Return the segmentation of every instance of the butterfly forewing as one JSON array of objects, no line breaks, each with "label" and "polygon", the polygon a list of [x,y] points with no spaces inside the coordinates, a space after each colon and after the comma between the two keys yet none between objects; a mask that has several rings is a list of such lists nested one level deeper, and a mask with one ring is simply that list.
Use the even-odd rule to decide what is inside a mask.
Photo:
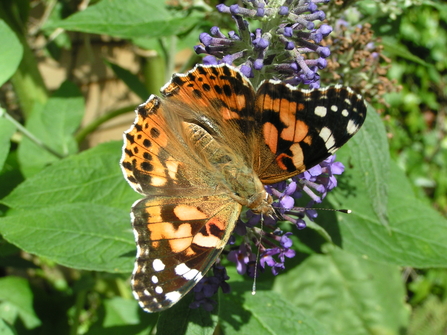
[{"label": "butterfly forewing", "polygon": [[366,116],[366,105],[363,99],[349,88],[338,86],[312,90],[299,90],[289,85],[274,81],[266,81],[258,89],[256,99],[256,113],[258,121],[258,127],[265,145],[261,147],[259,161],[263,163],[256,169],[262,182],[268,184],[278,182],[298,174],[316,165],[331,155],[354,135],[362,125]]}]

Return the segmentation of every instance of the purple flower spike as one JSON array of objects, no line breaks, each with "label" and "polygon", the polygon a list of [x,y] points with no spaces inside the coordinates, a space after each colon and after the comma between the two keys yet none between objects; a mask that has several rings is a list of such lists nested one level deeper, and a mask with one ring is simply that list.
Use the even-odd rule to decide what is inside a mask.
[{"label": "purple flower spike", "polygon": [[202,59],[202,60],[205,65],[215,65],[219,64],[217,60],[214,56],[208,55],[206,56]]},{"label": "purple flower spike", "polygon": [[257,47],[263,49],[267,48],[269,46],[269,42],[265,39],[264,38],[260,38],[258,42],[256,44]]},{"label": "purple flower spike", "polygon": [[[262,76],[266,79],[272,78],[282,80],[293,85],[304,84],[312,88],[319,87],[319,76],[317,72],[327,66],[327,62],[315,62],[313,57],[308,57],[307,53],[317,53],[320,58],[327,58],[330,54],[329,49],[318,44],[333,30],[329,25],[318,22],[325,18],[325,13],[318,9],[318,4],[328,2],[324,0],[315,0],[285,1],[283,6],[276,7],[274,2],[262,0],[243,0],[244,7],[236,4],[229,6],[222,4],[215,6],[220,13],[232,15],[237,27],[237,32],[229,32],[227,37],[216,27],[212,27],[210,35],[204,33],[199,37],[205,48],[196,46],[195,51],[199,53],[207,53],[216,57],[224,62],[240,68],[244,67],[243,73],[249,73],[249,77],[259,81],[259,76],[255,75],[256,71],[263,70]],[[287,63],[292,64],[297,63],[301,65],[294,71],[275,72],[279,65]],[[260,27],[254,32],[250,32],[248,22],[243,19],[260,20]],[[241,51],[245,53],[240,57],[233,57]],[[277,27],[272,27],[270,21],[277,23]],[[250,72],[246,67],[251,67]],[[316,24],[320,25],[316,30]]]},{"label": "purple flower spike", "polygon": [[307,226],[304,220],[300,219],[298,219],[295,224],[297,228],[297,229],[301,230],[307,227]]},{"label": "purple flower spike", "polygon": [[231,5],[230,8],[229,6],[231,14],[235,15],[239,14],[239,9],[240,9],[238,5],[236,3],[235,5]]},{"label": "purple flower spike", "polygon": [[252,251],[248,249],[245,243],[244,243],[238,248],[240,249],[232,250],[230,251],[227,257],[230,261],[236,264],[236,268],[238,273],[242,275],[243,274],[245,274],[247,270],[247,266],[250,262],[255,261],[255,255],[250,252]]},{"label": "purple flower spike", "polygon": [[285,27],[284,30],[284,36],[287,37],[292,37],[293,35],[293,29],[290,27]]},{"label": "purple flower spike", "polygon": [[212,36],[208,35],[210,34],[205,33],[201,33],[199,36],[199,38],[200,42],[201,42],[206,46],[210,45],[213,40]]},{"label": "purple flower spike", "polygon": [[216,36],[219,38],[226,38],[226,36],[220,31],[219,27],[215,26],[210,29],[211,35]]},{"label": "purple flower spike", "polygon": [[230,8],[227,6],[223,4],[218,4],[217,6],[216,4],[216,9],[221,13],[231,13]]},{"label": "purple flower spike", "polygon": [[319,30],[323,36],[325,36],[329,35],[332,31],[333,30],[332,27],[326,24],[322,24],[319,28]]},{"label": "purple flower spike", "polygon": [[219,265],[214,264],[213,267],[213,276],[208,276],[201,279],[199,283],[193,288],[194,296],[195,301],[192,302],[189,307],[195,309],[201,306],[207,311],[212,311],[216,303],[211,297],[216,294],[220,286],[223,293],[230,293],[230,286],[226,282],[229,278],[224,267]]},{"label": "purple flower spike", "polygon": [[278,14],[281,15],[288,15],[289,10],[288,7],[284,6],[281,6],[279,9]]},{"label": "purple flower spike", "polygon": [[244,64],[242,66],[241,64],[240,71],[248,78],[253,78],[254,76],[253,70],[251,66]]},{"label": "purple flower spike", "polygon": [[316,11],[318,7],[317,6],[314,2],[310,2],[312,3],[309,3],[308,10],[312,13]]},{"label": "purple flower spike", "polygon": [[[285,269],[285,265],[284,263],[286,258],[293,258],[296,254],[294,250],[290,249],[292,245],[292,241],[289,237],[292,233],[284,233],[282,236],[275,236],[275,238],[279,243],[281,245],[273,248],[265,249],[261,254],[259,263],[260,263],[261,268],[265,269],[266,266],[270,266],[274,275],[277,275],[280,271]],[[279,261],[274,258],[276,254]]]},{"label": "purple flower spike", "polygon": [[283,248],[290,248],[292,245],[292,241],[288,236],[292,235],[292,233],[287,233],[283,235],[280,240],[280,243]]},{"label": "purple flower spike", "polygon": [[263,59],[256,59],[254,62],[254,66],[253,64],[254,69],[259,70],[261,70],[263,66]]},{"label": "purple flower spike", "polygon": [[318,49],[317,47],[317,52],[318,52],[320,56],[326,58],[330,56],[330,49],[327,47],[319,47]]},{"label": "purple flower spike", "polygon": [[[205,48],[201,45],[198,45],[194,46],[194,51],[198,54],[205,53],[207,52]],[[207,55],[206,57],[208,57]],[[213,57],[212,55],[211,57]]]}]

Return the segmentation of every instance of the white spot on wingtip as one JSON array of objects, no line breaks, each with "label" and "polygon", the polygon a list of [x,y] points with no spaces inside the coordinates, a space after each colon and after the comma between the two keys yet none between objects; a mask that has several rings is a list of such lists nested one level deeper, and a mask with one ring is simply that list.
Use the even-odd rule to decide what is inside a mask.
[{"label": "white spot on wingtip", "polygon": [[154,259],[153,264],[152,262],[153,269],[157,272],[159,272],[165,269],[165,264],[159,259]]},{"label": "white spot on wingtip", "polygon": [[342,116],[347,117],[349,114],[349,112],[345,109],[341,112]]},{"label": "white spot on wingtip", "polygon": [[320,132],[319,135],[323,140],[325,143],[326,149],[330,152],[332,153],[334,151],[332,151],[335,145],[335,140],[330,129],[326,127],[323,127]]},{"label": "white spot on wingtip", "polygon": [[336,112],[338,111],[338,106],[336,105],[332,105],[331,107],[331,111]]},{"label": "white spot on wingtip", "polygon": [[177,291],[172,291],[174,292],[170,292],[165,295],[166,300],[169,300],[171,302],[177,302],[183,296]]},{"label": "white spot on wingtip", "polygon": [[346,129],[348,133],[348,134],[352,135],[356,133],[359,128],[354,122],[353,120],[349,120],[348,124],[346,128]]},{"label": "white spot on wingtip", "polygon": [[314,112],[317,116],[324,117],[326,116],[327,112],[327,108],[323,106],[317,106],[314,111]]},{"label": "white spot on wingtip", "polygon": [[159,283],[157,282],[159,281],[157,276],[153,275],[151,278],[152,282],[155,284]]},{"label": "white spot on wingtip", "polygon": [[185,264],[184,263],[177,265],[175,268],[175,273],[180,276],[181,276],[187,280],[196,280],[195,278],[198,276],[200,276],[199,281],[202,277],[199,271],[195,269],[191,269]]},{"label": "white spot on wingtip", "polygon": [[155,292],[158,294],[162,294],[163,292],[163,288],[161,286],[157,286],[155,289]]}]

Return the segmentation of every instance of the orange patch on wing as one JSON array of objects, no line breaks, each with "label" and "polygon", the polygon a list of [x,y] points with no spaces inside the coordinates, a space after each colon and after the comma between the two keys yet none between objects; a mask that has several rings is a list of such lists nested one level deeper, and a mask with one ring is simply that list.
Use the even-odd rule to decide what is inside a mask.
[{"label": "orange patch on wing", "polygon": [[172,160],[166,160],[166,162],[165,163],[168,170],[169,177],[173,180],[177,180],[177,174],[179,163],[178,161]]},{"label": "orange patch on wing", "polygon": [[283,170],[287,171],[287,167],[286,166],[283,162],[284,157],[285,158],[289,158],[291,159],[292,157],[284,153],[282,153],[276,157],[276,161],[278,166]]},{"label": "orange patch on wing", "polygon": [[148,229],[151,230],[153,230],[149,227],[155,223],[156,224],[162,222],[161,213],[161,207],[159,206],[151,206],[149,207],[145,207],[144,210],[147,214],[150,219],[150,220],[148,223]]},{"label": "orange patch on wing", "polygon": [[221,231],[223,232],[226,228],[226,224],[227,223],[223,222],[217,218],[212,218],[207,222],[205,226],[208,233],[211,234],[212,234],[211,226],[212,228],[212,226],[216,227]]},{"label": "orange patch on wing", "polygon": [[151,241],[153,246],[155,246],[154,243],[161,240],[168,240],[170,247],[172,252],[176,253],[181,252],[190,247],[193,239],[191,228],[191,225],[188,223],[182,224],[176,228],[174,225],[168,222],[160,222],[158,223],[152,223],[148,225],[148,229],[150,230],[151,234]]},{"label": "orange patch on wing", "polygon": [[199,210],[197,207],[185,205],[179,205],[174,208],[174,214],[181,220],[198,220],[207,218],[206,214]]},{"label": "orange patch on wing", "polygon": [[284,163],[284,159],[290,159],[295,167],[299,172],[301,172],[305,170],[304,161],[304,157],[303,152],[300,145],[296,143],[291,146],[290,145],[290,150],[292,153],[292,155],[288,155],[284,153],[281,154],[276,157],[276,161],[278,166],[283,170],[287,171],[288,169],[286,165]]},{"label": "orange patch on wing", "polygon": [[280,118],[283,124],[287,127],[294,125],[296,118],[296,105],[295,103],[291,103],[285,99],[276,99],[281,103],[277,105],[279,106],[275,106],[276,110],[279,112]]},{"label": "orange patch on wing", "polygon": [[312,136],[306,136],[303,141],[305,143],[309,145],[312,145]]},{"label": "orange patch on wing", "polygon": [[272,123],[268,122],[263,125],[263,133],[265,142],[269,148],[272,153],[276,153],[277,149],[278,141],[278,130]]},{"label": "orange patch on wing", "polygon": [[282,131],[280,135],[282,139],[289,141],[294,143],[303,141],[306,136],[307,136],[308,132],[308,127],[304,122],[300,120],[296,120],[294,124],[294,126],[290,126],[286,128]]},{"label": "orange patch on wing", "polygon": [[150,182],[151,186],[157,187],[161,187],[167,184],[168,181],[166,177],[155,176],[153,175],[151,176],[151,180]]},{"label": "orange patch on wing", "polygon": [[292,160],[293,163],[296,168],[299,169],[304,168],[304,155],[301,147],[297,142],[290,147],[291,152],[293,153]]},{"label": "orange patch on wing", "polygon": [[[229,108],[237,110],[239,110],[244,107],[246,106],[246,101],[245,96],[241,95],[238,95],[234,94],[227,100],[225,100],[225,102]],[[239,115],[236,117],[230,117],[232,118],[240,119]],[[225,116],[224,114],[224,119],[228,119]],[[233,114],[234,114],[234,112],[230,112]]]},{"label": "orange patch on wing", "polygon": [[213,248],[217,247],[222,241],[221,240],[221,239],[212,235],[210,236],[206,236],[200,233],[198,233],[193,239],[193,243],[198,245],[202,247]]},{"label": "orange patch on wing", "polygon": [[240,119],[240,115],[237,113],[230,110],[226,108],[222,109],[222,113],[221,111],[224,120],[239,119]]},{"label": "orange patch on wing", "polygon": [[272,110],[276,112],[279,112],[279,99],[273,99],[268,95],[264,95],[262,107],[264,107],[261,109],[268,109]]},{"label": "orange patch on wing", "polygon": [[207,235],[200,233],[196,234],[193,239],[193,243],[198,245],[202,247],[213,248],[218,248],[222,247],[222,236],[217,236],[212,233],[212,226],[216,227],[221,231],[221,235],[225,234],[224,233],[224,229],[226,228],[225,224],[218,219],[214,218],[207,222],[205,228]]}]

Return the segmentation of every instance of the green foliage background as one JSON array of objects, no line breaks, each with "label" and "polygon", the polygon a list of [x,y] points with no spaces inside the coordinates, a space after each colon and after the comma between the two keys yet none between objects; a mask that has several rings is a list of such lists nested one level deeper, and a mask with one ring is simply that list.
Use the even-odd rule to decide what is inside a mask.
[{"label": "green foliage background", "polygon": [[[84,96],[76,85],[67,80],[55,92],[49,92],[38,69],[35,53],[28,44],[30,6],[44,6],[48,11],[37,32],[47,39],[57,30],[61,34],[46,44],[46,55],[58,62],[61,48],[77,48],[70,44],[70,32],[107,35],[144,49],[155,49],[162,57],[146,60],[146,68],[159,70],[135,74],[105,60],[117,77],[143,100],[158,89],[173,72],[173,53],[182,46],[194,47],[199,33],[215,25],[231,27],[231,19],[216,14],[215,1],[194,1],[192,6],[167,6],[157,0],[110,0],[94,1],[82,11],[77,9],[78,2],[67,0],[5,0],[0,3],[0,85],[11,85],[20,103],[21,123],[12,118],[2,101],[0,134],[0,334],[313,334],[343,335],[380,334],[447,334],[447,147],[445,118],[447,110],[447,4],[442,1],[395,0],[385,1],[346,1],[339,11],[330,10],[335,19],[360,18],[351,25],[370,23],[384,45],[383,54],[392,61],[388,74],[403,89],[384,95],[387,106],[372,101],[364,127],[336,156],[346,167],[338,188],[327,197],[326,205],[336,208],[350,208],[354,213],[349,215],[320,212],[316,225],[293,234],[299,255],[286,264],[287,271],[276,277],[266,274],[259,276],[256,296],[251,295],[252,280],[238,276],[233,266],[229,268],[231,293],[218,295],[218,303],[213,313],[189,309],[191,294],[165,313],[145,314],[132,297],[128,280],[133,266],[135,247],[129,221],[129,207],[139,196],[126,184],[119,167],[122,143],[112,141],[80,152],[81,142],[102,123],[123,113],[129,109],[112,110],[106,115],[81,128],[85,108]],[[184,63],[185,70],[199,59],[193,57]]]}]

